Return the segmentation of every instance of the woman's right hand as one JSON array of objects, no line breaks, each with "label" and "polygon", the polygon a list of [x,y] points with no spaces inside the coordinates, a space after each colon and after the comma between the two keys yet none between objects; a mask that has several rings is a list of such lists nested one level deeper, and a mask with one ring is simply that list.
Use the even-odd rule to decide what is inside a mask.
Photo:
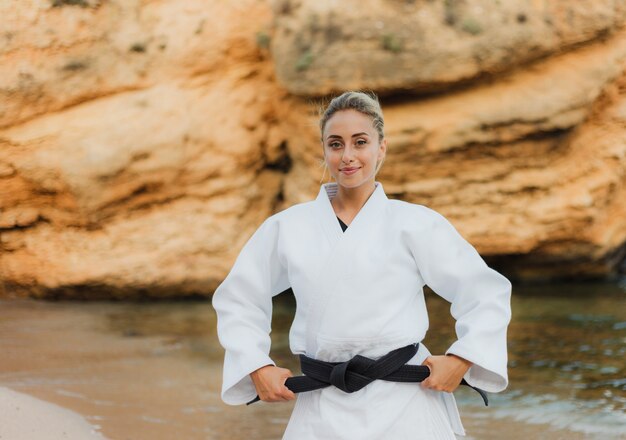
[{"label": "woman's right hand", "polygon": [[277,402],[293,400],[296,398],[295,394],[285,386],[285,382],[288,377],[292,377],[292,373],[289,369],[281,368],[271,365],[267,365],[250,373],[258,395],[261,400],[267,402]]}]

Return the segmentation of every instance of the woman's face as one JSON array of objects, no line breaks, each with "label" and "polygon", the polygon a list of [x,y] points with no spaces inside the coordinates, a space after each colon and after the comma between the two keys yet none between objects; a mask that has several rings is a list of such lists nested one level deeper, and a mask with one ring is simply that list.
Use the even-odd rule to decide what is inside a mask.
[{"label": "woman's face", "polygon": [[350,109],[336,112],[326,123],[323,134],[323,144],[325,160],[332,176],[339,185],[349,188],[355,188],[375,180],[375,171],[377,163],[383,159],[386,151],[387,142],[385,138],[380,142],[378,133],[373,125],[372,118],[355,110]]}]

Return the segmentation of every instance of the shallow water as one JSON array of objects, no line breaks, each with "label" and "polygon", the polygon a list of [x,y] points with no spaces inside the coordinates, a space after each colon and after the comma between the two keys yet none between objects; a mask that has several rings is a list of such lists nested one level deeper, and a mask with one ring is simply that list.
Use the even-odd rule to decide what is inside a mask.
[{"label": "shallow water", "polygon": [[[222,353],[215,334],[215,316],[209,302],[125,303],[106,303],[20,301],[0,301],[0,384],[74,410],[84,415],[111,439],[280,439],[293,404],[257,404],[246,407],[228,407],[219,400]],[[490,395],[490,406],[485,408],[473,390],[460,389],[455,392],[469,439],[565,439],[626,438],[626,283],[597,283],[524,287],[515,287],[513,301],[513,319],[509,330],[510,386],[505,393]],[[273,333],[273,358],[281,365],[297,370],[296,359],[288,352],[287,333],[293,313],[293,298],[281,294],[275,303]],[[431,293],[427,295],[431,327],[425,342],[433,352],[443,352],[454,339],[453,320],[449,316],[447,303]]]},{"label": "shallow water", "polygon": [[[491,395],[490,408],[484,409],[466,389],[455,393],[464,414],[471,418],[490,420],[515,420],[528,426],[543,427],[541,438],[626,438],[626,283],[568,284],[516,288],[512,302],[513,318],[509,330],[509,367],[510,385],[505,393]],[[443,350],[455,335],[448,331],[454,322],[446,319],[447,304],[438,301],[428,306],[440,320],[441,330],[437,343]],[[468,429],[475,438],[497,438],[477,429]],[[569,435],[557,434],[551,436],[550,431],[569,431]],[[515,438],[525,438],[518,434]]]}]

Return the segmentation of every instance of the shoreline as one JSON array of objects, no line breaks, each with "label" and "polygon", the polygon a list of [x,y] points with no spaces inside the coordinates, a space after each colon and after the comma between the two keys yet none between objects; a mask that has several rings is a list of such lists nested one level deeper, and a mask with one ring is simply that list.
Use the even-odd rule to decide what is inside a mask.
[{"label": "shoreline", "polygon": [[[217,341],[215,316],[209,304],[161,303],[156,304],[49,302],[33,300],[0,301],[0,345],[3,357],[0,367],[0,440],[81,439],[134,439],[169,440],[173,438],[225,440],[281,439],[292,409],[290,404],[261,404],[249,407],[225,405],[220,398],[223,352]],[[575,383],[561,370],[552,371],[523,363],[524,358],[514,350],[511,358],[519,363],[511,370],[511,387],[487,408],[477,405],[470,391],[455,396],[467,434],[464,440],[484,440],[500,438],[504,431],[511,440],[546,439],[588,440],[595,438],[624,438],[620,415],[622,394],[614,387],[605,389],[614,392],[614,398],[606,397],[601,390],[585,390],[585,395],[571,395],[571,390],[578,382],[610,379],[618,373],[597,373]],[[588,343],[614,351],[614,356],[584,354],[588,364],[624,366],[621,351],[625,346],[613,325],[626,321],[619,302],[605,296],[568,303],[572,300],[550,295],[541,308],[534,299],[517,299],[520,312],[513,324],[515,331],[541,341],[544,334],[561,337],[576,344],[592,328]],[[288,350],[287,331],[292,311],[291,304],[283,301],[274,308],[277,324],[273,334],[276,362],[297,371],[297,361]],[[449,314],[447,303],[432,301],[428,306],[436,328],[448,328],[440,321]],[[556,351],[553,345],[532,348],[544,359],[559,361],[568,360],[567,353]],[[69,419],[72,426],[82,428],[79,433],[69,431],[59,436],[58,422]],[[434,333],[431,346],[445,346],[446,333]],[[552,321],[529,321],[533,313],[548,313]],[[24,402],[20,410],[6,405],[7,398],[12,402]],[[6,420],[21,430],[8,434]],[[615,405],[613,413],[604,409],[610,404]],[[43,411],[46,420],[33,416]],[[550,383],[555,379],[561,381],[560,387]],[[598,407],[599,397],[608,401]],[[519,345],[526,340],[512,338]],[[40,427],[35,433],[25,430]]]},{"label": "shoreline", "polygon": [[108,440],[98,430],[97,426],[92,425],[82,416],[70,410],[9,388],[0,387],[0,439],[25,440]]}]

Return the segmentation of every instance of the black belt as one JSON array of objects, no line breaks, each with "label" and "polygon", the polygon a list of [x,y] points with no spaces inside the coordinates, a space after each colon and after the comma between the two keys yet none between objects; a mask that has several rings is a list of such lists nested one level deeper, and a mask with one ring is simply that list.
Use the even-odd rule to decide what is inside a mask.
[{"label": "black belt", "polygon": [[[424,365],[405,365],[417,353],[419,344],[411,344],[404,347],[391,351],[377,360],[373,360],[358,354],[347,362],[327,362],[314,359],[300,354],[301,369],[304,376],[288,377],[285,383],[286,387],[295,393],[310,391],[327,387],[333,385],[347,393],[358,391],[377,379],[396,382],[423,382],[430,374],[430,369]],[[469,384],[463,378],[460,385],[465,385],[477,391],[481,396],[486,406],[488,406],[488,398],[486,392]],[[248,405],[260,400],[259,396],[247,403]]]}]

